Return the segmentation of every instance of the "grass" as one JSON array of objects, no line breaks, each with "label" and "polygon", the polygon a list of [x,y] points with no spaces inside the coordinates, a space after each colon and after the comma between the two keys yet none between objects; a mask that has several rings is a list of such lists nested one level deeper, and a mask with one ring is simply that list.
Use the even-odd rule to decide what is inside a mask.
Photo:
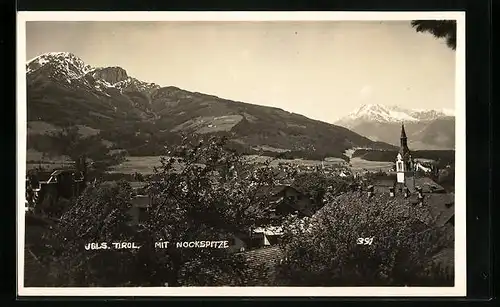
[{"label": "grass", "polygon": [[139,157],[129,156],[126,161],[112,168],[112,173],[117,173],[132,174],[136,172],[144,174],[152,174],[154,166],[158,167],[161,166],[160,160],[161,156],[145,156]]},{"label": "grass", "polygon": [[[114,167],[110,171],[110,173],[132,174],[136,172],[144,174],[152,174],[155,166],[158,167],[161,165],[160,160],[161,156],[128,156],[126,161]],[[276,159],[270,164],[276,166],[281,163],[291,163],[289,164],[305,167],[312,167],[325,165],[325,167],[334,168],[345,165],[345,160],[338,158],[329,158],[325,161],[298,159],[293,160],[281,159]],[[363,171],[361,170],[377,171],[382,170],[387,171],[393,167],[393,163],[391,162],[370,161],[359,158],[351,158],[351,169],[354,171]],[[50,159],[50,161],[43,161],[42,166],[49,168],[58,167],[64,165],[69,165],[68,160],[64,161],[63,159]],[[255,155],[247,156],[248,161],[257,163],[266,161],[273,158]],[[27,162],[27,170],[38,167],[40,164],[36,162],[31,163]],[[39,161],[35,152],[32,152],[31,157],[33,159],[28,158],[28,161]]]},{"label": "grass", "polygon": [[54,133],[62,130],[61,129],[61,128],[48,123],[43,121],[31,121],[27,123],[27,133],[30,134],[42,134],[42,135]]},{"label": "grass", "polygon": [[65,164],[52,162],[53,163],[27,163],[26,165],[26,169],[27,171],[35,169],[41,166],[42,168],[50,170],[56,169],[69,167],[74,165],[73,163],[67,162]]},{"label": "grass", "polygon": [[67,156],[44,156],[43,153],[37,151],[33,149],[28,149],[26,152],[26,170],[31,170],[42,166],[43,168],[50,169],[73,165],[74,162]]},{"label": "grass", "polygon": [[78,127],[78,131],[82,137],[94,136],[95,135],[99,134],[100,130],[99,129],[95,129],[84,125],[75,125]]},{"label": "grass", "polygon": [[[160,161],[161,157],[169,158],[166,156],[139,156],[141,157],[133,156],[126,157],[126,161],[112,168],[111,173],[132,174],[136,172],[146,175],[147,174],[153,174],[154,171],[154,167],[158,167],[162,165]],[[181,165],[179,164],[174,164],[174,168],[180,169]]]},{"label": "grass", "polygon": [[[144,174],[152,174],[155,166],[161,166],[160,160],[161,156],[147,156],[139,157],[129,156],[126,161],[115,167],[110,171],[113,173],[117,173],[132,174],[136,172]],[[301,166],[321,166],[323,161],[312,160],[303,160],[295,159],[297,160],[276,159],[270,164],[276,166],[280,163],[289,163]],[[346,162],[339,158],[331,158],[327,161],[324,161],[323,164],[326,167],[336,167],[341,165]],[[264,162],[272,158],[263,156],[251,155],[247,157],[248,161],[255,162]]]},{"label": "grass", "polygon": [[43,153],[31,148],[26,151],[26,161],[30,161],[41,162],[51,164],[56,163],[60,163],[71,161],[70,157],[62,155],[44,155]]},{"label": "grass", "polygon": [[[313,160],[299,159],[290,160],[288,159],[276,159],[270,164],[275,166],[281,163],[288,163],[293,165],[304,166],[320,166],[322,165],[331,167],[334,166],[338,166],[344,164],[345,162],[342,158],[328,158],[328,160],[326,161]],[[264,156],[254,155],[249,155],[245,157],[247,157],[248,161],[257,163],[260,162],[264,162],[270,160],[274,158]]]},{"label": "grass", "polygon": [[380,170],[385,171],[389,171],[392,167],[393,169],[394,164],[393,162],[371,161],[366,160],[359,158],[351,158],[350,162],[351,164],[351,170],[356,171],[366,170],[371,171],[378,171]]},{"label": "grass", "polygon": [[172,130],[173,131],[189,130],[194,129],[198,133],[202,134],[207,133],[211,133],[221,131],[229,131],[244,118],[240,115],[228,115],[226,116],[214,117],[212,116],[196,118],[196,119],[189,120],[179,125]]}]

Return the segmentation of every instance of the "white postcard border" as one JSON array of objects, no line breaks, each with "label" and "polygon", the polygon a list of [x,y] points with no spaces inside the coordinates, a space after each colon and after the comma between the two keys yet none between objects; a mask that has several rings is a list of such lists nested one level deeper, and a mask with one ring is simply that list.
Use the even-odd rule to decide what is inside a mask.
[{"label": "white postcard border", "polygon": [[[23,296],[176,296],[196,297],[205,296],[259,296],[263,297],[278,296],[300,297],[307,296],[331,296],[356,297],[379,296],[409,297],[428,296],[451,296],[460,297],[466,295],[466,224],[465,135],[465,12],[167,12],[42,12],[22,11],[17,13],[17,188],[17,273],[18,295]],[[24,288],[24,245],[25,229],[24,208],[25,188],[27,113],[26,98],[26,43],[25,22],[30,21],[314,21],[323,20],[327,21],[338,20],[366,21],[371,20],[415,20],[418,19],[457,19],[456,76],[455,88],[456,112],[456,127],[455,210],[455,287],[449,287],[194,287],[178,288],[160,287],[86,288]]]}]

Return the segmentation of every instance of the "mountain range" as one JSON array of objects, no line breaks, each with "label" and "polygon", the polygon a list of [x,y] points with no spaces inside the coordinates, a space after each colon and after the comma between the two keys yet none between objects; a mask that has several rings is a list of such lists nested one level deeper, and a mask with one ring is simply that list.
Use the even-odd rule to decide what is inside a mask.
[{"label": "mountain range", "polygon": [[386,106],[378,104],[367,104],[360,107],[348,115],[335,122],[335,124],[342,126],[376,141],[385,142],[395,145],[399,145],[399,139],[395,137],[395,131],[399,131],[402,123],[404,124],[408,139],[409,146],[414,149],[424,150],[427,149],[433,150],[446,149],[454,149],[455,145],[455,119],[453,110],[442,109],[440,110],[419,110],[403,108],[398,106]]},{"label": "mountain range", "polygon": [[[72,53],[65,52],[46,53],[33,59],[26,64],[28,127],[28,147],[41,143],[34,140],[49,130],[67,126],[76,126],[95,135],[111,149],[126,149],[131,155],[157,155],[164,149],[164,145],[177,142],[181,136],[185,137],[219,135],[227,136],[234,146],[248,152],[256,151],[273,152],[293,152],[299,157],[311,158],[320,157],[343,157],[346,150],[356,148],[391,149],[396,147],[385,142],[374,141],[347,128],[315,120],[277,108],[229,100],[211,95],[184,90],[173,86],[160,86],[156,84],[141,81],[128,75],[127,71],[120,67],[91,67]],[[393,136],[399,133],[392,131]]]}]

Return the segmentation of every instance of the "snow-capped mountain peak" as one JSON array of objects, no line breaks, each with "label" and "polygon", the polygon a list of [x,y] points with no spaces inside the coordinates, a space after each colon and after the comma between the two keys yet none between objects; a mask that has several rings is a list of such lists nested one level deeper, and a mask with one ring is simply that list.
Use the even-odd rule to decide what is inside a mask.
[{"label": "snow-capped mountain peak", "polygon": [[403,109],[396,106],[386,106],[379,104],[365,104],[359,108],[348,115],[346,119],[365,119],[375,121],[384,122],[407,121],[414,121],[419,119],[412,116],[411,112],[407,112]]},{"label": "snow-capped mountain peak", "polygon": [[38,56],[31,60],[26,64],[27,74],[29,74],[49,65],[54,66],[55,69],[61,72],[64,72],[68,77],[73,79],[81,77],[89,71],[91,70],[91,66],[85,64],[83,60],[76,56],[72,53],[68,52],[50,52]]},{"label": "snow-capped mountain peak", "polygon": [[357,122],[364,121],[385,123],[402,122],[413,122],[429,120],[433,120],[441,117],[452,116],[454,114],[453,110],[446,109],[440,110],[425,110],[409,109],[393,105],[391,106],[387,106],[379,104],[365,104],[360,107],[338,121],[337,124],[347,126],[353,122]]},{"label": "snow-capped mountain peak", "polygon": [[29,61],[26,64],[27,75],[35,75],[42,74],[69,84],[80,84],[87,88],[92,87],[101,92],[105,92],[112,87],[121,91],[126,90],[138,91],[150,94],[161,87],[153,83],[144,82],[128,76],[127,72],[122,67],[93,67],[87,64],[81,59],[72,53],[68,52],[51,52],[40,55]]},{"label": "snow-capped mountain peak", "polygon": [[455,111],[453,109],[443,108],[438,111],[442,113],[446,116],[453,116],[454,118],[455,114]]}]

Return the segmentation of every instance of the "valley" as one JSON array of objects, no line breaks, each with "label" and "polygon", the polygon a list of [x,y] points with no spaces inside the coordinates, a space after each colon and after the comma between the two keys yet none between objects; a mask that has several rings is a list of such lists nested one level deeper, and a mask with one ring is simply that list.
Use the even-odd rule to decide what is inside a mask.
[{"label": "valley", "polygon": [[[454,150],[454,118],[449,110],[410,110],[395,106],[364,105],[333,125],[280,109],[224,99],[213,95],[187,91],[173,86],[162,87],[156,84],[143,82],[128,75],[126,70],[120,67],[91,67],[73,54],[63,52],[42,55],[27,63],[28,135],[27,169],[50,168],[70,165],[79,155],[85,155],[108,173],[128,175],[136,173],[150,174],[163,156],[186,139],[193,141],[206,140],[213,136],[227,137],[231,148],[248,156],[249,160],[273,158],[275,164],[286,162],[297,166],[335,168],[348,166],[352,171],[389,170],[392,166],[399,139],[399,125],[404,121],[412,150]],[[436,154],[427,152],[420,156],[435,159]],[[452,154],[448,152],[443,154],[447,162]]]},{"label": "valley", "polygon": [[[124,151],[126,156],[135,157],[160,156],[186,138],[194,140],[207,139],[214,135],[228,138],[232,147],[245,154],[255,154],[290,159],[323,160],[328,157],[347,159],[344,152],[355,147],[389,150],[397,148],[389,143],[375,141],[343,127],[315,120],[277,108],[229,100],[211,95],[183,90],[174,86],[161,86],[141,81],[129,76],[124,68],[118,67],[93,68],[86,64],[74,54],[62,52],[41,55],[27,63],[28,148],[54,156],[72,156],[84,154],[93,160],[99,160],[112,151]],[[73,135],[62,132],[76,127],[78,134]],[[69,146],[70,142],[86,144],[79,146]],[[67,146],[54,146],[62,142]]]}]

